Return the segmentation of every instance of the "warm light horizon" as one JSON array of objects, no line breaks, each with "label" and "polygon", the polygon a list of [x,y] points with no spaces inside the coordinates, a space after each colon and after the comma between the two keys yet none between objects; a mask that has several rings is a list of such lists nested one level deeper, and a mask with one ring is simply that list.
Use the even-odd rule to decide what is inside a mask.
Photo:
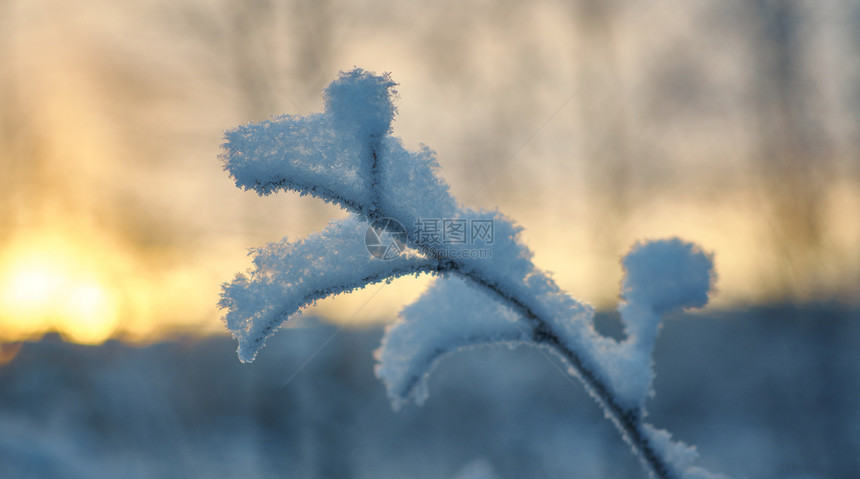
[{"label": "warm light horizon", "polygon": [[[99,0],[80,5],[42,0],[0,5],[0,56],[9,67],[0,74],[0,219],[0,343],[35,340],[50,331],[79,344],[98,344],[110,339],[145,343],[183,335],[226,334],[217,307],[220,285],[249,266],[246,250],[288,236],[297,240],[345,213],[311,199],[285,193],[263,198],[235,188],[217,158],[224,129],[279,114],[308,114],[322,109],[320,90],[342,70],[354,66],[390,74],[400,84],[394,133],[411,149],[424,143],[436,151],[441,171],[456,198],[472,207],[497,208],[524,228],[522,235],[538,266],[550,271],[572,297],[602,309],[614,308],[622,272],[618,260],[639,240],[679,236],[714,252],[718,279],[712,310],[780,303],[840,302],[860,306],[860,149],[857,107],[850,102],[858,64],[836,5],[809,6],[803,51],[794,52],[798,93],[773,98],[777,77],[759,65],[778,48],[757,37],[752,24],[711,32],[717,43],[697,33],[711,24],[708,12],[677,0],[675,7],[613,6],[586,12],[545,1],[511,8],[487,20],[483,5],[467,3],[450,17],[425,17],[420,3],[371,15],[348,3],[298,22],[289,2],[266,11],[239,10],[216,2],[147,0],[128,5]],[[423,275],[324,301],[306,313],[349,326],[389,322],[433,280]]]}]

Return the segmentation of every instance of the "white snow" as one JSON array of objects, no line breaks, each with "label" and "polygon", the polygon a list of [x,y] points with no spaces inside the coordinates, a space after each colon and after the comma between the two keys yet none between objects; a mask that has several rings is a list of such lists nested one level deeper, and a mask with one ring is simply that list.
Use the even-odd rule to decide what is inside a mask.
[{"label": "white snow", "polygon": [[504,343],[512,346],[530,340],[531,326],[508,308],[491,300],[484,292],[455,277],[438,279],[420,299],[403,310],[398,321],[387,328],[381,347],[374,354],[378,362],[375,369],[376,375],[385,382],[394,408],[399,409],[405,401],[411,398],[418,404],[422,404],[428,396],[427,381],[436,364],[446,355],[459,350],[486,345]]},{"label": "white snow", "polygon": [[[494,343],[533,343],[560,353],[572,374],[582,379],[616,423],[631,421],[643,440],[653,442],[667,467],[675,467],[677,476],[689,469],[693,456],[663,433],[657,433],[641,421],[654,375],[651,357],[662,315],[673,310],[705,306],[714,277],[712,258],[695,245],[676,238],[636,244],[622,262],[626,275],[622,285],[621,313],[627,336],[622,343],[599,335],[593,327],[593,308],[574,300],[531,262],[532,254],[519,238],[520,227],[496,211],[476,211],[457,204],[444,181],[437,176],[438,164],[428,147],[411,153],[390,132],[395,109],[391,101],[395,84],[388,75],[379,76],[357,69],[343,74],[325,90],[325,113],[301,117],[287,116],[227,132],[222,159],[238,186],[265,194],[281,189],[292,190],[338,204],[353,214],[349,219],[333,222],[323,231],[296,242],[282,241],[253,251],[255,268],[224,285],[221,302],[228,328],[238,340],[241,361],[252,361],[266,340],[283,322],[316,300],[403,275],[430,272],[443,276],[416,303],[404,309],[398,322],[389,327],[377,354],[376,375],[384,381],[395,409],[411,398],[420,404],[427,398],[427,377],[441,358],[454,351]],[[446,245],[435,252],[423,252],[424,241],[413,228],[420,218],[492,222],[494,237]],[[368,223],[383,218],[393,218],[407,229],[407,253],[385,262],[369,255],[363,242]],[[476,248],[489,253],[486,258],[467,255]]]}]

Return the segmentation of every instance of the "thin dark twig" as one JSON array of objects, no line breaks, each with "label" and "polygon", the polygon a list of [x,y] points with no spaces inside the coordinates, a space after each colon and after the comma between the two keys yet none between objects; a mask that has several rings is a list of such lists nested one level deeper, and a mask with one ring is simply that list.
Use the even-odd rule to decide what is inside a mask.
[{"label": "thin dark twig", "polygon": [[[642,416],[639,410],[624,408],[615,400],[608,387],[593,371],[588,368],[580,355],[566,345],[552,327],[550,322],[539,316],[527,303],[508,291],[465,268],[461,262],[450,258],[443,259],[438,255],[434,258],[438,265],[431,270],[437,274],[446,273],[455,274],[480,286],[511,307],[533,324],[534,330],[532,339],[536,344],[548,346],[572,367],[587,390],[603,408],[624,438],[632,447],[648,470],[660,479],[672,479],[673,475],[667,464],[654,448],[644,433],[641,420]],[[370,222],[386,217],[381,210],[377,209],[369,215]],[[411,247],[417,246],[414,238],[407,236],[407,244]],[[378,222],[385,227],[389,228],[389,222]]]}]

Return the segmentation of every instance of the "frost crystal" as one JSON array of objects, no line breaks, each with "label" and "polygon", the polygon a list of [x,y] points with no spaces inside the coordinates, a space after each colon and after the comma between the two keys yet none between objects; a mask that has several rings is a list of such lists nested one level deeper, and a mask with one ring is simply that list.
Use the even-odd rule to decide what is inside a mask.
[{"label": "frost crystal", "polygon": [[[652,388],[651,355],[662,315],[675,309],[705,306],[714,276],[711,256],[692,243],[671,239],[638,244],[621,262],[626,272],[619,309],[628,335],[622,343],[599,335],[593,327],[593,310],[562,291],[549,275],[533,266],[531,253],[519,239],[520,228],[498,212],[473,210],[458,204],[437,174],[438,166],[432,150],[407,151],[399,140],[389,134],[395,113],[393,80],[358,69],[344,73],[325,90],[325,112],[301,117],[284,116],[265,122],[241,126],[226,133],[222,160],[238,186],[265,195],[280,190],[291,190],[337,204],[352,214],[347,219],[334,221],[321,232],[295,242],[285,240],[253,251],[253,268],[223,286],[220,306],[226,310],[225,323],[238,342],[241,361],[252,361],[266,340],[284,322],[317,300],[404,275],[426,273],[437,274],[436,282],[417,302],[405,308],[388,330],[377,353],[376,375],[384,381],[395,409],[410,399],[420,404],[428,397],[427,378],[440,359],[454,351],[492,344],[539,346],[555,355],[586,387],[633,448],[651,474],[662,478],[707,477],[706,472],[692,466],[696,452],[643,422],[645,400]],[[385,248],[377,242],[388,241],[397,236],[396,248]]]}]

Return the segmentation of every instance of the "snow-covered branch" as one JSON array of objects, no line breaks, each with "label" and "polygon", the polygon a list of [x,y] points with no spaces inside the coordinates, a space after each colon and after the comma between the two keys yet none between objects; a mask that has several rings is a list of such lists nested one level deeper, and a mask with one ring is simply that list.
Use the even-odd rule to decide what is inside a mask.
[{"label": "snow-covered branch", "polygon": [[[476,211],[457,204],[438,175],[434,154],[426,147],[410,153],[390,134],[395,83],[387,75],[379,76],[358,69],[344,73],[325,90],[325,113],[300,117],[284,116],[271,121],[239,127],[227,133],[222,158],[238,186],[264,195],[282,189],[307,194],[339,205],[354,215],[300,241],[275,243],[254,251],[254,269],[224,285],[220,306],[227,310],[225,324],[239,341],[239,359],[251,362],[268,337],[287,319],[316,300],[408,274],[431,273],[441,276],[417,302],[403,310],[398,321],[389,327],[377,354],[376,374],[385,382],[395,409],[410,398],[421,404],[427,397],[427,377],[441,358],[457,350],[490,344],[533,345],[550,351],[584,384],[654,476],[662,478],[715,477],[692,466],[696,452],[643,422],[645,398],[652,393],[653,370],[651,356],[662,314],[677,309],[705,306],[714,277],[712,258],[695,245],[674,238],[635,245],[622,262],[626,272],[619,310],[625,323],[626,339],[620,342],[600,335],[593,329],[593,308],[574,300],[531,262],[531,252],[519,241],[519,227],[498,212]],[[389,242],[384,254],[377,254],[378,242]]]},{"label": "snow-covered branch", "polygon": [[387,261],[378,260],[368,254],[363,238],[368,224],[353,216],[343,220],[333,222],[321,232],[294,243],[285,240],[251,251],[254,255],[254,268],[245,274],[238,274],[232,282],[224,285],[219,306],[227,310],[225,321],[228,328],[239,341],[239,358],[244,362],[252,361],[269,336],[292,315],[326,297],[355,290],[364,286],[402,276],[438,270],[438,262],[412,255],[402,255]]},{"label": "snow-covered branch", "polygon": [[508,308],[488,297],[485,292],[470,286],[460,278],[450,277],[438,281],[414,303],[401,312],[401,320],[387,328],[381,348],[375,353],[377,361],[376,374],[386,383],[392,403],[396,409],[410,399],[421,405],[428,398],[427,381],[436,364],[446,355],[458,350],[500,343],[515,346],[531,339],[531,326]]}]

